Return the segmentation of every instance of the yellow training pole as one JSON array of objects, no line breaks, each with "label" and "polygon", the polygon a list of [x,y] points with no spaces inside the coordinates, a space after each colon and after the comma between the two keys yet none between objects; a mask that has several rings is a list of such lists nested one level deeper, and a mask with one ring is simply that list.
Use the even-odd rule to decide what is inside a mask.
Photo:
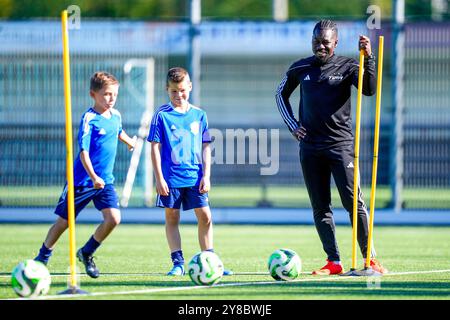
[{"label": "yellow training pole", "polygon": [[370,207],[370,213],[369,230],[368,237],[367,254],[365,264],[366,269],[370,267],[371,252],[372,248],[373,233],[373,229],[375,206],[375,196],[376,192],[377,172],[378,156],[379,142],[380,113],[382,82],[383,54],[384,36],[379,36],[378,63],[377,81],[376,100],[375,126],[374,141],[374,153],[373,157],[372,178],[371,190]]},{"label": "yellow training pole", "polygon": [[353,217],[352,222],[353,226],[352,231],[352,265],[351,270],[356,270],[357,248],[357,233],[358,201],[359,171],[359,157],[360,135],[361,110],[362,98],[363,77],[364,69],[364,51],[360,49],[359,62],[358,85],[357,95],[356,116],[355,143],[354,144],[354,177],[353,200]]},{"label": "yellow training pole", "polygon": [[66,147],[67,151],[66,156],[67,183],[68,211],[69,237],[70,272],[70,286],[73,290],[77,287],[76,278],[75,243],[75,232],[74,197],[74,188],[73,165],[72,134],[72,121],[71,98],[70,73],[69,50],[68,35],[67,10],[62,11],[62,22],[63,56],[64,78],[65,110],[65,121]]}]

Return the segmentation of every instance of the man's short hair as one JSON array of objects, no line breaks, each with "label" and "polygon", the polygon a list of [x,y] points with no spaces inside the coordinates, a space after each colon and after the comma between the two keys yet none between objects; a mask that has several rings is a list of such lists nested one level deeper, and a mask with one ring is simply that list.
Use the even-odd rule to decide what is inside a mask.
[{"label": "man's short hair", "polygon": [[111,74],[107,72],[101,71],[100,71],[93,74],[90,80],[90,90],[97,92],[101,90],[104,86],[110,85],[119,84],[119,81]]},{"label": "man's short hair", "polygon": [[315,28],[314,26],[313,34],[320,30],[325,30],[330,29],[335,35],[337,39],[338,34],[338,30],[337,25],[336,23],[330,20],[320,20],[320,21],[316,23]]},{"label": "man's short hair", "polygon": [[180,67],[172,67],[174,68],[170,68],[167,74],[166,83],[168,86],[169,84],[170,83],[178,83],[182,82],[187,76],[189,79],[189,73],[184,68]]}]

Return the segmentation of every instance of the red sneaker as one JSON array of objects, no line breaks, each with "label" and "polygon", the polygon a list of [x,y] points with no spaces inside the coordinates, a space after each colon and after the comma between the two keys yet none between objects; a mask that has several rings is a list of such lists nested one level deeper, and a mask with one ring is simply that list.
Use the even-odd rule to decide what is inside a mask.
[{"label": "red sneaker", "polygon": [[312,272],[312,275],[336,275],[343,274],[344,272],[344,270],[342,264],[335,264],[334,262],[330,261],[327,258],[327,264],[319,270],[316,270]]},{"label": "red sneaker", "polygon": [[375,258],[371,258],[370,263],[370,267],[375,271],[379,273],[384,274],[388,273],[388,270],[382,266],[380,262],[376,259]]}]

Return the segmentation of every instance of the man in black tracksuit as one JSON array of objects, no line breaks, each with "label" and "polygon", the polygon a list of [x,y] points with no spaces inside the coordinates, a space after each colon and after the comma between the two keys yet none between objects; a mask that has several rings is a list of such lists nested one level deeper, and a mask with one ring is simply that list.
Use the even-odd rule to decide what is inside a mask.
[{"label": "man in black tracksuit", "polygon": [[[353,204],[354,152],[351,113],[351,86],[357,87],[359,64],[355,59],[335,55],[334,51],[338,42],[338,31],[335,23],[329,20],[322,20],[315,25],[312,38],[312,46],[313,56],[297,61],[289,68],[279,86],[276,95],[276,103],[284,121],[293,135],[300,143],[300,161],[305,182],[313,210],[315,225],[327,256],[327,264],[322,268],[312,272],[319,275],[340,274],[344,272],[341,262],[335,235],[335,227],[331,205],[331,175],[333,175],[343,206],[349,213],[352,222]],[[359,37],[359,48],[364,51],[363,95],[372,96],[376,91],[375,58],[371,51],[370,39],[364,35]],[[358,186],[358,242],[364,258],[367,252],[368,224],[368,213]],[[299,108],[299,122],[295,118],[288,98],[299,85],[301,96]],[[374,249],[371,254],[371,266],[374,270],[382,273],[387,272],[376,259]]]}]

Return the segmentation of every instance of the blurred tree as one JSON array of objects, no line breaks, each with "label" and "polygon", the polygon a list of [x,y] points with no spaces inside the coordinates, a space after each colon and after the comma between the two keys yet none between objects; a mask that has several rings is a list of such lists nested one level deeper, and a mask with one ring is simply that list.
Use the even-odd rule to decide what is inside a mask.
[{"label": "blurred tree", "polygon": [[380,6],[382,19],[390,19],[392,16],[393,0],[372,0],[371,2],[370,0],[370,5],[375,5]]},{"label": "blurred tree", "polygon": [[7,17],[14,19],[41,17],[55,17],[59,16],[61,11],[71,5],[77,5],[80,7],[82,16],[87,17],[135,18],[140,19],[178,18],[186,18],[186,6],[188,0],[133,0],[129,1],[115,0],[41,0],[37,1],[33,0],[0,0],[0,3],[5,2],[11,5],[11,9],[5,11],[2,4],[0,7],[1,12],[0,16]]},{"label": "blurred tree", "polygon": [[158,19],[179,19],[186,18],[187,14],[187,6],[188,0],[135,0],[131,1],[109,0],[102,0],[98,1],[89,0],[85,0],[85,5],[80,7],[87,17],[105,17],[141,19],[145,20]]},{"label": "blurred tree", "polygon": [[15,19],[27,18],[34,17],[59,17],[63,8],[67,8],[71,4],[75,4],[76,1],[64,0],[42,0],[38,1],[30,0],[11,0],[12,6],[11,11],[9,17]]}]

